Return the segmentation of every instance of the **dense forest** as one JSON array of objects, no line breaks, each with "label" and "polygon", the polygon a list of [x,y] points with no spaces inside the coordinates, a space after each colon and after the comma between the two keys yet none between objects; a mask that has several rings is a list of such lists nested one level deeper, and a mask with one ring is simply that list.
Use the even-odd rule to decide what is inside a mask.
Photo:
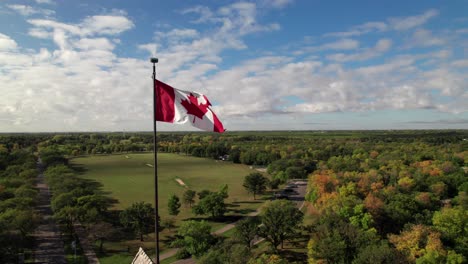
[{"label": "dense forest", "polygon": [[[283,184],[292,179],[308,179],[307,205],[304,210],[305,223],[301,229],[308,235],[307,258],[309,263],[465,263],[468,259],[468,177],[468,130],[452,131],[327,131],[267,132],[230,132],[222,134],[167,132],[158,134],[158,151],[216,159],[258,167],[266,168],[271,180]],[[67,165],[67,158],[85,155],[103,155],[116,153],[153,151],[152,133],[68,133],[64,134],[21,134],[0,135],[0,260],[8,261],[18,254],[31,248],[30,234],[34,228],[35,217],[32,209],[36,192],[33,186],[37,171],[36,160],[39,155],[47,167],[45,174],[54,192],[53,207],[62,223],[70,227],[74,217],[84,222],[104,224],[104,220],[110,216],[106,209],[111,202],[96,190],[89,190],[85,182],[77,177]],[[84,211],[72,211],[78,205]]]}]

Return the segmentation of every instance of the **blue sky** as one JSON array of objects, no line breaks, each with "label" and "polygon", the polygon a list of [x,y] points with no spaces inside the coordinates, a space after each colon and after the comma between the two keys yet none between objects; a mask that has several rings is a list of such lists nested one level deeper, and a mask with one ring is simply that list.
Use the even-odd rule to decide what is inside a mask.
[{"label": "blue sky", "polygon": [[[232,1],[116,1],[0,0],[0,132],[71,131],[130,131],[151,130],[152,110],[151,56],[159,57],[158,79],[180,89],[198,91],[209,97],[215,111],[228,130],[265,130],[394,129],[423,129],[468,128],[468,1],[304,1],[284,0]],[[159,130],[192,130],[186,125],[158,124]]]}]

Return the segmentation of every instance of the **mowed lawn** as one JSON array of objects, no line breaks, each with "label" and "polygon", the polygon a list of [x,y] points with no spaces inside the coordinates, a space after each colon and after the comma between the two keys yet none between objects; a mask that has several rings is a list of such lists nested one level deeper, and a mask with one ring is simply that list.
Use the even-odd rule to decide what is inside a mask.
[{"label": "mowed lawn", "polygon": [[[209,159],[174,154],[158,153],[158,174],[160,215],[163,218],[168,216],[167,203],[170,196],[174,193],[182,199],[182,194],[187,189],[183,187],[174,179],[179,178],[192,190],[199,191],[206,189],[217,192],[225,183],[229,186],[229,197],[226,202],[238,204],[238,208],[232,208],[240,212],[244,209],[254,208],[260,205],[248,203],[254,200],[246,191],[242,185],[245,176],[254,171],[247,166]],[[153,164],[153,154],[131,154],[83,157],[72,159],[72,163],[85,169],[82,177],[95,180],[102,183],[104,191],[108,192],[110,196],[118,200],[115,209],[123,209],[135,202],[142,201],[154,204],[154,185],[153,168],[146,164]],[[182,207],[178,220],[193,216],[188,208]]]}]

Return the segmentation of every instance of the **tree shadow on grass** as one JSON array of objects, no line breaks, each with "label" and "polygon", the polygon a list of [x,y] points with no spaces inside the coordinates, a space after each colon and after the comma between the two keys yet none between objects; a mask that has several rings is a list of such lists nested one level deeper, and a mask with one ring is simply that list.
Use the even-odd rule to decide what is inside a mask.
[{"label": "tree shadow on grass", "polygon": [[231,208],[240,207],[240,205],[235,203],[230,203],[232,204],[227,203],[226,206],[227,208]]},{"label": "tree shadow on grass", "polygon": [[233,223],[245,217],[246,216],[240,215],[225,215],[225,216],[213,218],[211,217],[193,217],[182,220],[185,221],[193,220],[197,221],[209,221],[217,223],[223,223],[228,224]]},{"label": "tree shadow on grass", "polygon": [[303,252],[298,252],[287,250],[282,250],[279,252],[281,257],[285,258],[288,262],[292,262],[307,263],[307,254]]},{"label": "tree shadow on grass", "polygon": [[228,211],[235,214],[246,215],[250,213],[257,211],[253,209],[243,208],[245,209],[231,209]]},{"label": "tree shadow on grass", "polygon": [[309,240],[309,236],[307,235],[301,235],[300,237],[293,239],[295,240],[289,241],[284,245],[284,249],[290,249],[288,250],[297,249],[303,249],[307,247],[307,244]]},{"label": "tree shadow on grass", "polygon": [[177,239],[176,236],[171,236],[169,235],[164,238],[161,238],[160,241],[167,245],[171,245],[170,244]]},{"label": "tree shadow on grass", "polygon": [[82,175],[89,170],[82,164],[69,164],[68,166],[72,169],[78,174]]},{"label": "tree shadow on grass", "polygon": [[264,202],[265,201],[259,200],[255,200],[251,201],[241,201],[233,202],[233,204],[260,204]]}]

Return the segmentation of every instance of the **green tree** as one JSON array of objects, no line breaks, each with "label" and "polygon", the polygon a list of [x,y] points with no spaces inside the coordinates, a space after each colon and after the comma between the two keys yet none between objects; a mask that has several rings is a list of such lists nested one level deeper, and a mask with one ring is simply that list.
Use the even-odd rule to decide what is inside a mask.
[{"label": "green tree", "polygon": [[59,210],[54,212],[54,216],[58,221],[58,222],[66,224],[66,225],[70,234],[73,232],[73,226],[74,222],[79,218],[80,212],[79,208],[70,206],[65,206]]},{"label": "green tree", "polygon": [[250,250],[253,241],[257,235],[259,230],[259,224],[260,224],[258,219],[254,217],[249,217],[238,221],[235,227],[236,232],[235,235],[238,240]]},{"label": "green tree", "polygon": [[213,247],[196,262],[199,264],[217,264],[221,263],[232,264],[244,264],[248,262],[250,255],[249,249],[244,245],[238,244],[233,241],[228,239],[222,243],[218,243],[217,245]]},{"label": "green tree", "polygon": [[193,206],[193,212],[198,215],[210,215],[214,218],[223,216],[224,214],[227,210],[226,205],[224,202],[223,194],[221,194],[216,192],[212,192],[209,194],[201,199],[197,205]]},{"label": "green tree", "polygon": [[195,201],[195,199],[196,192],[192,190],[188,189],[190,190],[186,190],[183,195],[183,203],[190,206],[191,208]]},{"label": "green tree", "polygon": [[254,200],[256,199],[256,194],[258,194],[262,193],[266,190],[268,182],[268,179],[260,173],[256,172],[255,172],[248,175],[244,178],[244,181],[243,186],[248,192],[253,194]]},{"label": "green tree", "polygon": [[295,207],[292,202],[285,200],[275,200],[277,201],[270,202],[264,207],[261,213],[261,225],[258,233],[267,240],[271,245],[273,250],[277,253],[277,247],[281,244],[282,249],[284,240],[294,237],[297,233],[296,231],[302,222],[303,217],[303,213]]},{"label": "green tree", "polygon": [[168,206],[169,214],[175,216],[179,214],[180,210],[179,210],[181,206],[180,202],[179,197],[174,194],[174,195],[171,196],[168,201]]},{"label": "green tree", "polygon": [[154,227],[154,211],[150,203],[140,202],[136,202],[126,209],[120,213],[120,221],[123,226],[132,230],[138,235],[139,235],[140,241],[143,241],[143,234],[150,232],[151,228]]},{"label": "green tree", "polygon": [[115,233],[116,233],[115,228],[112,224],[106,222],[100,221],[96,223],[89,226],[88,231],[89,234],[94,241],[99,241],[99,252],[103,254],[103,249],[104,241],[109,240],[110,240]]},{"label": "green tree", "polygon": [[253,258],[249,260],[247,264],[286,264],[289,262],[278,255],[274,254],[268,254],[264,253],[258,257]]},{"label": "green tree", "polygon": [[195,257],[199,257],[208,251],[209,248],[214,244],[215,244],[216,240],[211,234],[211,226],[207,223],[203,221],[198,221],[190,220],[182,223],[177,232],[176,239],[171,245],[175,247],[180,247],[187,252]]},{"label": "green tree", "polygon": [[271,190],[279,189],[278,188],[281,182],[281,180],[277,178],[274,179],[269,182],[269,186]]},{"label": "green tree", "polygon": [[454,247],[457,252],[462,253],[468,256],[468,211],[459,206],[454,208],[443,208],[441,211],[435,212],[432,220],[434,226],[437,230],[441,232],[443,238],[445,238],[452,242],[455,246]]},{"label": "green tree", "polygon": [[404,263],[403,257],[394,249],[389,246],[387,242],[382,241],[378,244],[372,244],[362,249],[357,256],[353,261],[352,264],[373,264],[378,263],[383,264]]},{"label": "green tree", "polygon": [[228,185],[226,184],[224,184],[221,188],[219,192],[222,195],[223,199],[227,199],[229,197],[228,192]]},{"label": "green tree", "polygon": [[205,197],[212,193],[212,191],[208,190],[203,190],[199,192],[198,193],[199,200],[201,200]]}]

